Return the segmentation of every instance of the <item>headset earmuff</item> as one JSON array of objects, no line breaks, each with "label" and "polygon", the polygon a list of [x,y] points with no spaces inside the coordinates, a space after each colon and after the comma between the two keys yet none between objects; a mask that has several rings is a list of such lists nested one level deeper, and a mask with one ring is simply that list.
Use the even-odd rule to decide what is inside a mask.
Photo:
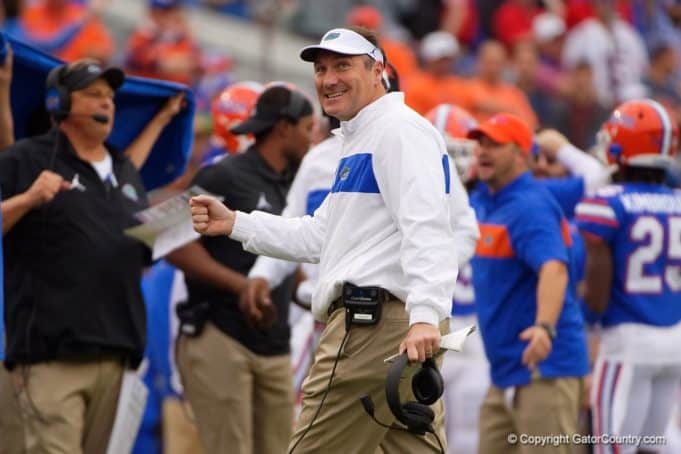
[{"label": "headset earmuff", "polygon": [[440,398],[444,388],[443,379],[434,361],[430,359],[423,363],[421,369],[412,376],[411,384],[412,390],[417,400],[403,403],[400,398],[399,387],[401,378],[409,362],[406,353],[401,355],[395,360],[390,369],[386,381],[386,400],[391,411],[398,421],[405,425],[409,431],[418,434],[423,434],[427,432],[434,432],[431,425],[435,416],[430,406]]},{"label": "headset earmuff", "polygon": [[45,106],[48,113],[57,121],[64,120],[68,115],[70,111],[70,94],[68,90],[63,84],[62,79],[67,68],[66,64],[55,67],[50,71],[46,80],[46,91]]}]

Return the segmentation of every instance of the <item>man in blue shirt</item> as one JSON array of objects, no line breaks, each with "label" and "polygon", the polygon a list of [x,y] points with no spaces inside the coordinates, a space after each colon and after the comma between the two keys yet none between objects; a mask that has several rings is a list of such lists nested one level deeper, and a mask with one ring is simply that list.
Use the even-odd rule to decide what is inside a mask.
[{"label": "man in blue shirt", "polygon": [[[480,326],[486,354],[490,362],[492,383],[481,409],[479,453],[508,453],[518,449],[510,435],[568,435],[577,433],[577,420],[581,388],[581,379],[588,371],[587,351],[582,316],[574,298],[574,287],[569,285],[568,270],[571,243],[566,221],[560,208],[549,192],[527,172],[533,134],[521,119],[509,114],[498,114],[469,133],[469,137],[479,141],[478,158],[478,177],[486,186],[479,194],[474,205],[480,226],[481,235],[472,264],[474,286]],[[553,452],[570,452],[570,446],[566,443],[556,447]],[[529,445],[519,445],[525,453],[533,448]]]}]

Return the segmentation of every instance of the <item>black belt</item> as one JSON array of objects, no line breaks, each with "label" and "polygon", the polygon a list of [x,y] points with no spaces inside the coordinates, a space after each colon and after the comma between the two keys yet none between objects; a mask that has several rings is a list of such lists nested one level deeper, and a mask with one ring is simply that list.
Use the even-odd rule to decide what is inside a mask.
[{"label": "black belt", "polygon": [[[329,316],[338,309],[345,307],[343,295],[333,300],[328,309],[327,314]],[[392,293],[385,289],[378,289],[378,300],[383,303],[393,300],[398,299]]]}]

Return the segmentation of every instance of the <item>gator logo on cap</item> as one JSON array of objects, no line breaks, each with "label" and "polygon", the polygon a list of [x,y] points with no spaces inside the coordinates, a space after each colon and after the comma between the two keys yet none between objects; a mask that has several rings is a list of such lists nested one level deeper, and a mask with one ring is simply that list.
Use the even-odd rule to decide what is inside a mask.
[{"label": "gator logo on cap", "polygon": [[338,32],[330,32],[332,33],[328,33],[323,39],[323,41],[328,41],[336,39],[340,37],[340,33]]}]

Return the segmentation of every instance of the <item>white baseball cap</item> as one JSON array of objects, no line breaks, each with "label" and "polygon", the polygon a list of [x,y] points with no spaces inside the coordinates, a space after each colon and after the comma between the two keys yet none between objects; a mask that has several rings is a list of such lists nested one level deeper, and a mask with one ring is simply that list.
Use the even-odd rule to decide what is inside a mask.
[{"label": "white baseball cap", "polygon": [[384,61],[381,50],[357,32],[343,28],[337,28],[329,31],[324,35],[318,45],[312,45],[304,47],[300,52],[300,56],[303,61],[314,62],[317,54],[320,50],[324,50],[345,55],[367,55],[376,61],[383,63]]},{"label": "white baseball cap", "polygon": [[554,13],[548,12],[540,13],[533,19],[532,26],[535,40],[539,43],[546,43],[562,35],[566,30],[565,22],[562,17]]},{"label": "white baseball cap", "polygon": [[422,39],[420,47],[420,55],[424,61],[434,61],[443,58],[454,58],[458,54],[459,46],[457,39],[450,33],[443,31],[436,31],[428,34]]}]

